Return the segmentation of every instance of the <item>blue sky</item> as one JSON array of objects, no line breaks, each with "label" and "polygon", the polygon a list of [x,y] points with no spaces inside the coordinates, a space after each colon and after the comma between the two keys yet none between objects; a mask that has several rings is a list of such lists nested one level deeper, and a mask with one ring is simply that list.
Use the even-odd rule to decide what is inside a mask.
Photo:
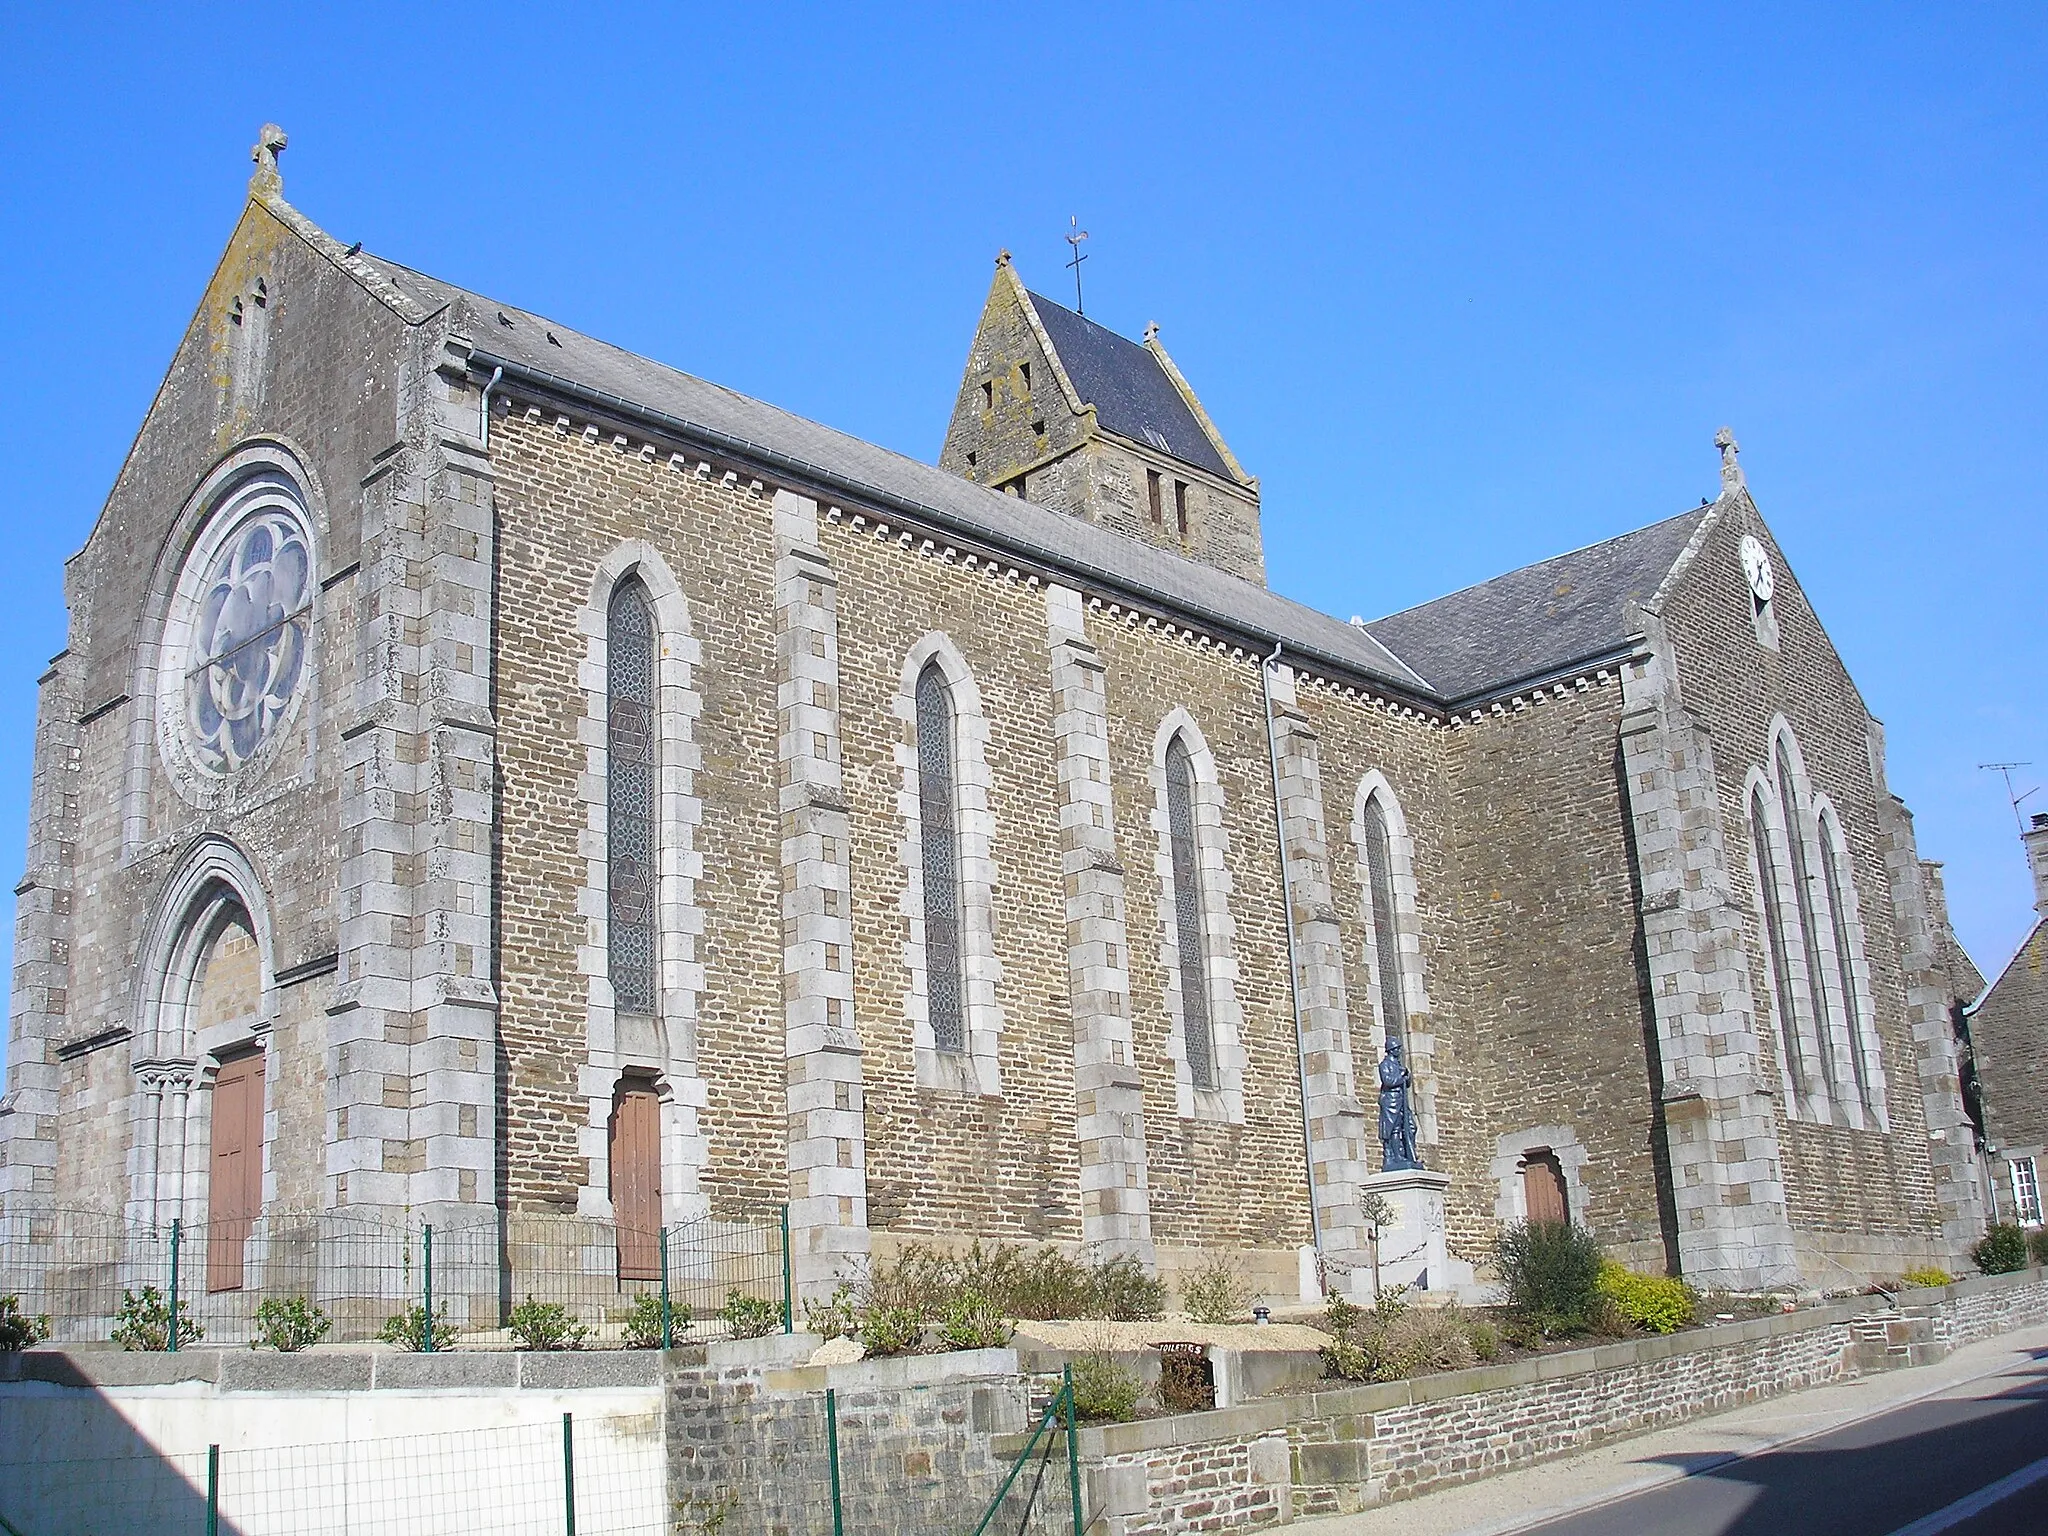
[{"label": "blue sky", "polygon": [[934,458],[996,250],[1011,248],[1027,283],[1062,297],[1069,215],[1089,229],[1088,313],[1132,336],[1153,319],[1242,461],[1262,479],[1272,584],[1335,615],[1379,614],[1686,508],[1717,488],[1714,428],[1734,425],[1754,492],[1889,736],[1892,786],[1914,807],[1923,855],[1945,860],[1957,927],[1986,970],[2002,963],[2029,921],[2031,894],[2002,784],[1978,762],[2033,759],[2022,785],[2048,780],[2041,455],[2048,359],[2048,10],[2023,6],[1243,7],[392,7],[2,8],[0,340],[13,369],[0,429],[0,871],[20,871],[37,673],[64,641],[60,563],[84,538],[240,207],[257,125],[284,124],[287,195],[333,234],[914,455]]}]

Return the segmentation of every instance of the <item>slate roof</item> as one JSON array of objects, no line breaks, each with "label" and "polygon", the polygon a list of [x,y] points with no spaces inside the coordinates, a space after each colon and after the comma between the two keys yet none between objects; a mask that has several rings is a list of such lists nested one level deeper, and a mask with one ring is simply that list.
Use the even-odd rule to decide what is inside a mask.
[{"label": "slate roof", "polygon": [[1711,509],[1704,507],[1518,570],[1371,623],[1366,629],[1449,699],[1455,700],[1533,680],[1621,649],[1637,634],[1628,614],[1629,602],[1650,600]]},{"label": "slate roof", "polygon": [[481,359],[502,360],[605,404],[667,418],[679,430],[694,428],[773,457],[816,469],[832,479],[927,513],[998,550],[1027,552],[1087,583],[1090,575],[1131,596],[1151,595],[1250,644],[1274,636],[1291,648],[1418,697],[1430,696],[1425,681],[1365,631],[1239,578],[1073,517],[1015,498],[603,342],[556,323],[363,253],[374,269],[430,313],[451,306]]},{"label": "slate roof", "polygon": [[1094,405],[1102,428],[1134,442],[1143,443],[1234,484],[1235,478],[1184,398],[1151,350],[1037,294],[1027,294],[1082,402]]}]

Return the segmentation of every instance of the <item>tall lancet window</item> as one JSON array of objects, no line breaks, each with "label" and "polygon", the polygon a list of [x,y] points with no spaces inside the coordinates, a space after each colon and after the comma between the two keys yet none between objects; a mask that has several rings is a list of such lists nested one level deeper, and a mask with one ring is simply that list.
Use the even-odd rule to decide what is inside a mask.
[{"label": "tall lancet window", "polygon": [[1832,920],[1836,954],[1836,979],[1847,1025],[1850,1053],[1859,1099],[1874,1112],[1879,1106],[1865,1052],[1867,1039],[1852,958],[1855,952],[1846,897],[1847,860],[1831,815],[1817,817],[1821,843],[1819,851]]},{"label": "tall lancet window", "polygon": [[1766,944],[1771,960],[1777,1028],[1794,1094],[1806,1092],[1810,1085],[1810,1075],[1794,1010],[1794,998],[1789,948],[1791,936],[1781,904],[1781,869],[1776,842],[1769,826],[1763,789],[1760,785],[1751,796],[1749,823],[1762,901]]},{"label": "tall lancet window", "polygon": [[1777,742],[1775,757],[1777,789],[1784,822],[1803,953],[1806,958],[1822,1075],[1831,1098],[1838,1096],[1834,1055],[1829,1043],[1836,1000],[1833,995],[1834,979],[1825,975],[1821,959],[1814,879],[1809,863],[1801,809],[1787,746],[1782,735]]},{"label": "tall lancet window", "polygon": [[608,611],[608,906],[609,970],[616,1006],[622,1012],[652,1014],[655,1010],[656,817],[655,634],[652,611],[646,588],[636,579],[627,579],[613,592]]},{"label": "tall lancet window", "polygon": [[1210,1016],[1207,970],[1208,945],[1203,924],[1203,902],[1194,810],[1195,787],[1194,764],[1184,741],[1177,734],[1165,749],[1164,769],[1175,905],[1176,940],[1185,1048],[1193,1086],[1212,1091],[1217,1085],[1213,1031]]},{"label": "tall lancet window", "polygon": [[920,831],[929,1022],[935,1046],[940,1051],[958,1053],[965,1049],[963,989],[960,868],[954,713],[949,689],[937,660],[928,663],[918,676],[915,692],[917,730]]},{"label": "tall lancet window", "polygon": [[1372,905],[1373,935],[1381,1019],[1387,1040],[1405,1039],[1407,1022],[1403,993],[1392,879],[1391,847],[1386,810],[1377,792],[1368,798],[1364,813],[1365,843]]}]

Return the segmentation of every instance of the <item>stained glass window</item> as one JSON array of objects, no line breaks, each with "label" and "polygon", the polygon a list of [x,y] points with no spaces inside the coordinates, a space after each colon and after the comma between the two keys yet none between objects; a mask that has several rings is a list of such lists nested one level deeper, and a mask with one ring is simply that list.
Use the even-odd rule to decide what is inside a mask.
[{"label": "stained glass window", "polygon": [[640,582],[631,578],[616,588],[608,610],[609,689],[607,735],[608,797],[608,906],[609,970],[618,1010],[652,1014],[655,1010],[656,823],[655,802],[658,755],[655,727],[655,631],[649,597]]},{"label": "stained glass window", "polygon": [[1183,738],[1177,735],[1167,744],[1164,768],[1174,892],[1176,934],[1184,1041],[1193,1086],[1205,1090],[1217,1087],[1207,979],[1207,955],[1198,846],[1194,810],[1195,779],[1193,763]]},{"label": "stained glass window", "polygon": [[1393,893],[1389,827],[1385,807],[1377,792],[1369,797],[1363,814],[1381,1023],[1387,1039],[1405,1041],[1406,1021]]},{"label": "stained glass window", "polygon": [[1752,796],[1750,808],[1750,831],[1762,895],[1765,937],[1772,965],[1778,1029],[1795,1091],[1805,1091],[1811,1079],[1793,1009],[1793,992],[1789,950],[1792,939],[1781,905],[1779,864],[1775,841],[1768,825],[1764,797],[1760,788]]},{"label": "stained glass window", "polygon": [[949,687],[936,660],[924,666],[915,687],[920,822],[929,1021],[936,1048],[957,1053],[965,1049],[959,850],[955,768],[954,717]]},{"label": "stained glass window", "polygon": [[1835,940],[1838,984],[1850,1039],[1850,1051],[1859,1098],[1874,1111],[1877,1107],[1863,1050],[1864,1039],[1859,997],[1854,982],[1851,933],[1844,897],[1844,855],[1838,843],[1836,828],[1828,817],[1820,818],[1821,845],[1820,852]]},{"label": "stained glass window", "polygon": [[310,551],[305,533],[295,516],[269,508],[244,520],[219,549],[200,589],[185,670],[185,707],[189,748],[200,766],[216,774],[230,774],[254,756],[287,710],[303,673],[312,594]]},{"label": "stained glass window", "polygon": [[1821,1069],[1832,1096],[1837,1090],[1834,1056],[1828,1044],[1836,1008],[1832,979],[1824,975],[1820,962],[1815,892],[1788,750],[1782,736],[1777,743],[1775,761],[1779,799],[1786,826],[1788,850],[1803,954],[1807,957],[1809,984],[1816,1015],[1816,1030],[1820,1043]]}]

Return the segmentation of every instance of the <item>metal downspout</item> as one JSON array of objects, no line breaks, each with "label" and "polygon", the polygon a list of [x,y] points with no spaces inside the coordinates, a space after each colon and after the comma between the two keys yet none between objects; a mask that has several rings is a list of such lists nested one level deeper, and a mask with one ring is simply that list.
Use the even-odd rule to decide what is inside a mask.
[{"label": "metal downspout", "polygon": [[497,366],[482,391],[480,399],[480,424],[479,437],[485,451],[488,452],[490,440],[489,408],[491,394],[503,378],[504,370],[503,366]]},{"label": "metal downspout", "polygon": [[1298,963],[1296,927],[1293,909],[1291,864],[1286,837],[1270,671],[1281,655],[1285,644],[1276,638],[1272,653],[1263,659],[1261,670],[1268,743],[1269,766],[1274,803],[1274,821],[1280,861],[1289,986],[1297,1048],[1297,1066],[1305,1172],[1318,1281],[1327,1292],[1327,1282],[1323,1274],[1324,1244],[1313,1157],[1313,1141],[1307,1099],[1307,1071]]}]

